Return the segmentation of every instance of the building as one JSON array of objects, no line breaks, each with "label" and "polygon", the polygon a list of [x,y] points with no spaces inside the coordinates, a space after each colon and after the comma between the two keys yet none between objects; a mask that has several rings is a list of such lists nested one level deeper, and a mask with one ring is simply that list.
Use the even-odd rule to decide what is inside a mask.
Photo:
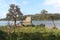
[{"label": "building", "polygon": [[31,25],[32,24],[32,20],[31,16],[27,16],[25,19],[24,21],[23,19],[23,25]]}]

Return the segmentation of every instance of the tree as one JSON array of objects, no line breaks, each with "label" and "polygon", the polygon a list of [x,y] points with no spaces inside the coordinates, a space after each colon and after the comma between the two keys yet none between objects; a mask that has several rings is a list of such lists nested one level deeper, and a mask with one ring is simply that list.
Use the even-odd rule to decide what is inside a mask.
[{"label": "tree", "polygon": [[41,12],[41,14],[47,14],[49,12],[47,10],[43,9]]},{"label": "tree", "polygon": [[48,17],[46,18],[52,20],[52,22],[54,26],[53,28],[56,28],[56,26],[54,22],[54,16],[49,16],[47,15],[48,11],[46,11],[45,9],[41,11],[41,13],[44,17]]},{"label": "tree", "polygon": [[19,7],[17,5],[16,7],[16,11],[19,17],[21,16],[19,15],[23,15],[21,12]]},{"label": "tree", "polygon": [[14,23],[16,27],[16,18],[20,16],[21,15],[23,15],[20,10],[20,9],[17,5],[13,4],[11,4],[9,10],[8,9],[9,13],[7,13],[7,18],[9,19],[10,18],[14,20]]},{"label": "tree", "polygon": [[41,17],[45,20],[46,20],[48,12],[47,10],[43,9],[41,12]]},{"label": "tree", "polygon": [[52,28],[57,29],[55,24],[54,21],[54,16],[50,16],[50,20],[51,19],[54,26],[54,27]]}]

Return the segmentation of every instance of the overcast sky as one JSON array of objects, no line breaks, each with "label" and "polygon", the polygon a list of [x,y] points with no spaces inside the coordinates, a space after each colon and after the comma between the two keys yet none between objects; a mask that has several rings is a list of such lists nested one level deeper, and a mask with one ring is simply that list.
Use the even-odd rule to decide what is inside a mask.
[{"label": "overcast sky", "polygon": [[10,4],[14,4],[18,5],[21,9],[21,11],[24,15],[29,14],[33,14],[40,13],[41,10],[44,9],[48,10],[48,12],[53,13],[60,13],[60,0],[0,0],[0,18],[2,18],[6,17],[6,13],[8,13],[9,6]]}]

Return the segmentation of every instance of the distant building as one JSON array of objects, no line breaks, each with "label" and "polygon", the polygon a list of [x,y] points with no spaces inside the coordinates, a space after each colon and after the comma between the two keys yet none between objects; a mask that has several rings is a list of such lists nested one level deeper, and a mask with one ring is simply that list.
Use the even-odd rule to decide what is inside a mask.
[{"label": "distant building", "polygon": [[27,16],[25,19],[24,21],[23,19],[23,25],[31,25],[32,24],[32,20],[31,16]]}]

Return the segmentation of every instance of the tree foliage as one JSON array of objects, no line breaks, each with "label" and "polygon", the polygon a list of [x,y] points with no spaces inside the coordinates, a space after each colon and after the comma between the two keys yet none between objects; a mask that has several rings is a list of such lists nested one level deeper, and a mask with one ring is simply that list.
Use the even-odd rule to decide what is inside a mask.
[{"label": "tree foliage", "polygon": [[20,16],[21,15],[23,15],[20,10],[20,9],[17,5],[13,4],[11,4],[9,10],[8,9],[9,12],[7,14],[7,18],[10,19],[8,20],[13,19],[15,24],[16,26],[16,18]]}]

